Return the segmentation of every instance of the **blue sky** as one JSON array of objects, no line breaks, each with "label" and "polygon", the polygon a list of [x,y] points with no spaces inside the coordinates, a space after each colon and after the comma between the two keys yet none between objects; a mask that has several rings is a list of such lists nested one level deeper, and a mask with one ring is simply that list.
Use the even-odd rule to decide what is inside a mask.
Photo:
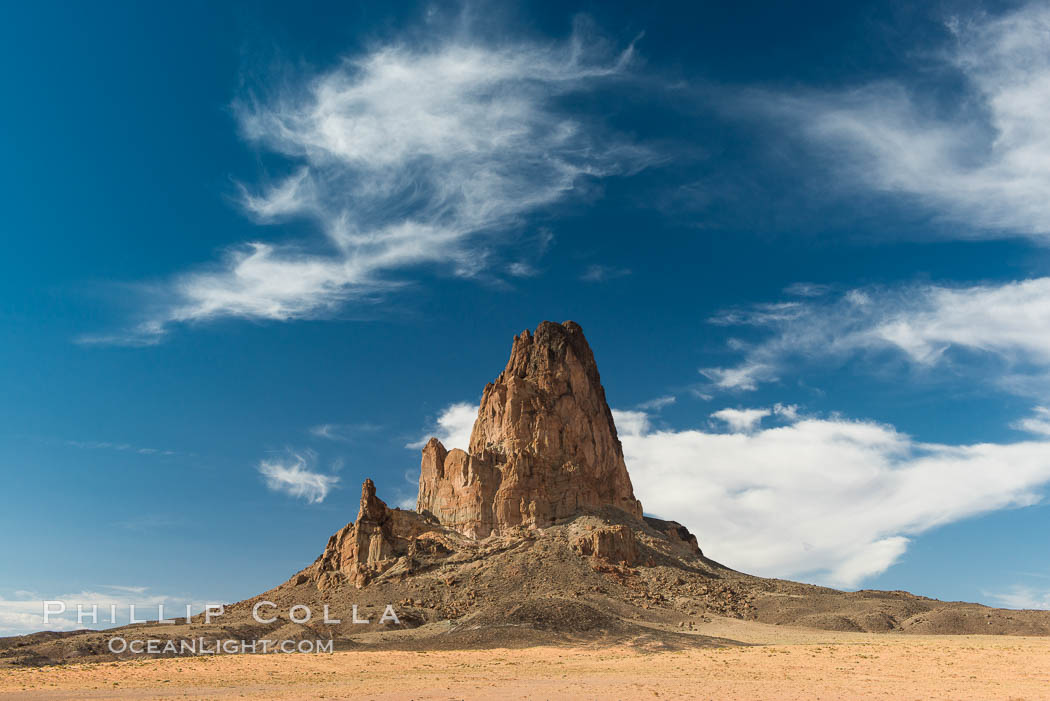
[{"label": "blue sky", "polygon": [[0,633],[33,629],[40,598],[179,603],[242,599],[277,584],[316,556],[328,535],[355,517],[361,480],[371,476],[389,503],[412,501],[418,472],[418,441],[432,433],[461,444],[483,386],[502,370],[513,334],[547,319],[581,322],[596,353],[638,494],[649,512],[686,523],[709,555],[741,570],[848,587],[886,588],[1001,605],[1050,607],[1046,490],[1050,477],[1050,164],[1050,13],[1041,5],[944,3],[908,10],[876,3],[686,5],[530,4],[513,10],[495,5],[260,4],[76,7],[57,3],[10,9],[0,32],[6,82],[0,140],[6,254],[0,261],[0,562]]}]

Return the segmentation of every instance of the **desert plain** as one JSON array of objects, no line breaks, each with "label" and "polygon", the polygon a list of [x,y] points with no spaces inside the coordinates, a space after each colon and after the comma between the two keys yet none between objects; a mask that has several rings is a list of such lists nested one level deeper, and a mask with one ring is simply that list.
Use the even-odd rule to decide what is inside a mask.
[{"label": "desert plain", "polygon": [[220,655],[45,666],[0,668],[0,699],[373,699],[377,700],[526,699],[782,699],[786,700],[879,699],[910,700],[955,699],[1031,701],[1050,698],[1050,638],[1000,635],[924,635],[825,631],[714,617],[696,625],[695,634],[735,640],[745,644],[667,648],[663,643],[610,645],[590,643],[511,648],[402,651],[356,649],[325,654]]}]

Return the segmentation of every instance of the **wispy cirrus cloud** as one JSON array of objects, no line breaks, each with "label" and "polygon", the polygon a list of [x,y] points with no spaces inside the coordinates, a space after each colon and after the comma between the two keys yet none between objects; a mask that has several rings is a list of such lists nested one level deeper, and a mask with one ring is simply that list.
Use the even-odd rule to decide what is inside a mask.
[{"label": "wispy cirrus cloud", "polygon": [[618,278],[630,275],[632,270],[625,268],[599,264],[590,264],[581,275],[580,279],[586,282],[599,283]]},{"label": "wispy cirrus cloud", "polygon": [[507,274],[514,277],[523,278],[533,277],[539,274],[539,272],[535,267],[530,264],[525,262],[518,261],[512,263],[507,266]]},{"label": "wispy cirrus cloud", "polygon": [[[249,241],[228,251],[222,260],[205,269],[186,272],[163,287],[163,300],[144,322],[127,333],[81,339],[87,342],[154,343],[176,324],[232,317],[280,321],[323,316],[352,301],[365,302],[412,281],[411,270],[422,267],[460,277],[477,277],[494,266],[526,215],[569,197],[581,180],[631,173],[655,161],[653,153],[604,128],[600,122],[559,106],[560,97],[598,88],[626,71],[634,54],[631,45],[619,53],[611,52],[580,22],[566,42],[511,41],[495,45],[461,30],[410,42],[391,42],[345,59],[331,69],[303,78],[278,92],[245,96],[233,105],[244,139],[285,158],[292,166],[291,174],[259,186],[240,185],[240,201],[246,213],[260,224],[275,224],[299,217],[316,225],[316,238],[296,241]],[[500,267],[511,276],[528,276],[535,271],[529,262]]]},{"label": "wispy cirrus cloud", "polygon": [[1022,281],[970,286],[914,285],[850,290],[841,295],[732,309],[711,320],[718,324],[768,331],[767,337],[748,343],[736,340],[732,347],[744,357],[738,365],[700,370],[720,389],[753,390],[762,382],[774,381],[789,368],[816,361],[843,360],[863,354],[890,353],[916,367],[929,370],[948,364],[957,371],[972,366],[973,375],[990,380],[1011,392],[1035,395],[1047,387],[1047,375],[1050,371],[1050,278],[1036,278]]},{"label": "wispy cirrus cloud", "polygon": [[[853,587],[889,568],[905,552],[912,538],[930,529],[989,511],[1033,504],[1041,500],[1050,481],[1050,444],[1045,439],[1003,444],[950,445],[922,443],[888,425],[870,421],[801,416],[795,407],[755,408],[723,434],[700,429],[672,430],[654,428],[644,412],[613,412],[636,493],[649,513],[683,522],[697,535],[707,555],[732,567],[760,575],[799,578],[837,586]],[[999,599],[1008,605],[1038,603],[1038,599]],[[775,425],[760,427],[759,420],[774,414]]]},{"label": "wispy cirrus cloud", "polygon": [[827,285],[804,282],[796,282],[786,287],[783,291],[787,294],[795,296],[809,298],[822,296],[828,293],[832,289]]},{"label": "wispy cirrus cloud", "polygon": [[637,408],[643,410],[659,410],[676,402],[676,396],[672,395],[665,395],[648,400],[637,405]]},{"label": "wispy cirrus cloud", "polygon": [[1050,200],[1044,195],[1050,188],[1050,97],[1050,6],[1036,1],[998,16],[984,15],[949,17],[946,24],[954,42],[944,52],[916,57],[927,63],[920,68],[955,72],[964,88],[939,102],[928,91],[893,79],[840,91],[781,94],[755,92],[748,98],[760,113],[779,118],[825,152],[832,169],[849,181],[876,190],[909,195],[953,224],[948,235],[966,238],[1026,234],[1043,239],[1050,234]]},{"label": "wispy cirrus cloud", "polygon": [[1021,585],[1017,585],[1004,592],[987,592],[986,595],[999,606],[1015,609],[1027,609],[1050,610],[1050,590]]},{"label": "wispy cirrus cloud", "polygon": [[137,446],[128,443],[105,441],[82,441],[68,440],[64,442],[70,446],[82,449],[91,450],[110,450],[122,452],[130,452],[142,455],[152,455],[171,456],[177,453],[171,450]]},{"label": "wispy cirrus cloud", "polygon": [[773,366],[760,362],[750,361],[734,367],[718,367],[704,368],[699,371],[711,381],[716,388],[734,390],[756,390],[760,382],[776,379]]},{"label": "wispy cirrus cloud", "polygon": [[373,433],[383,429],[380,425],[368,423],[326,423],[316,425],[309,428],[309,433],[315,437],[338,442],[350,442],[354,436],[364,433]]},{"label": "wispy cirrus cloud", "polygon": [[261,461],[257,467],[258,471],[262,476],[268,489],[272,491],[303,499],[312,504],[322,503],[329,492],[339,484],[340,478],[335,475],[323,474],[310,469],[307,458],[296,453],[284,459],[275,458]]}]

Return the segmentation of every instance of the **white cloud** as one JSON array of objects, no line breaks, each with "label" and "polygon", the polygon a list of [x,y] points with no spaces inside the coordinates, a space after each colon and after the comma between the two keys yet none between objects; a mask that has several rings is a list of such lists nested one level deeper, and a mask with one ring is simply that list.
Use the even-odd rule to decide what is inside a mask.
[{"label": "white cloud", "polygon": [[643,434],[648,432],[650,424],[648,414],[644,411],[614,410],[612,412],[617,433],[622,437],[623,434]]},{"label": "white cloud", "polygon": [[819,297],[825,295],[830,291],[830,286],[804,282],[797,282],[785,287],[784,292],[790,295],[802,297]]},{"label": "white cloud", "polygon": [[468,449],[471,435],[478,411],[478,403],[460,402],[449,405],[444,409],[438,417],[434,430],[424,436],[418,441],[406,444],[406,448],[422,449],[431,436],[435,436],[439,439],[446,449],[458,448],[464,450]]},{"label": "white cloud", "polygon": [[967,87],[947,104],[937,104],[926,90],[909,90],[897,82],[884,82],[835,93],[772,97],[762,95],[763,106],[795,122],[815,143],[832,148],[831,158],[851,179],[880,190],[910,194],[953,221],[963,236],[996,236],[1015,233],[1046,236],[1050,230],[1050,121],[1045,117],[1050,111],[1050,5],[1035,2],[997,17],[982,15],[968,19],[954,18],[947,23],[955,42],[945,54],[923,57],[940,69],[956,70]]},{"label": "white cloud", "polygon": [[772,414],[771,409],[738,409],[726,408],[710,414],[712,417],[717,419],[726,423],[730,430],[736,432],[748,432],[755,428],[763,418]]},{"label": "white cloud", "polygon": [[1033,413],[1035,415],[1023,419],[1014,424],[1015,428],[1037,435],[1050,436],[1050,408],[1040,406],[1034,408]]},{"label": "white cloud", "polygon": [[1045,610],[1050,609],[1050,591],[1040,590],[1025,586],[1015,586],[1006,592],[986,593],[989,598],[1001,607],[1016,609],[1040,609]]},{"label": "white cloud", "polygon": [[106,441],[84,441],[68,440],[64,442],[70,446],[82,449],[91,450],[110,450],[122,452],[132,452],[141,455],[150,455],[171,456],[176,454],[176,451],[146,447],[141,447],[126,443],[118,443]]},{"label": "white cloud", "polygon": [[[0,597],[0,636],[21,635],[42,631],[66,631],[87,628],[101,628],[129,623],[130,605],[136,605],[136,620],[157,619],[158,605],[163,605],[165,618],[184,616],[187,603],[194,614],[202,610],[205,603],[196,603],[182,597],[148,593],[149,588],[141,586],[102,585],[97,589],[47,596],[28,591],[15,591],[12,597]],[[51,615],[45,625],[43,614],[45,600],[63,602],[67,608],[64,613]],[[90,615],[93,607],[98,606],[98,623],[93,623]],[[85,615],[78,624],[77,611],[79,603]],[[111,606],[116,606],[115,623],[110,623]]]},{"label": "white cloud", "polygon": [[368,423],[346,424],[325,423],[310,427],[309,430],[310,434],[318,438],[340,442],[347,442],[352,440],[352,436],[359,433],[372,432],[380,430],[381,426]]},{"label": "white cloud", "polygon": [[[745,310],[733,310],[715,319],[715,323],[770,329],[772,336],[750,345],[737,342],[734,347],[743,350],[744,358],[738,366],[702,369],[718,388],[752,390],[761,382],[774,380],[787,363],[819,359],[843,359],[863,353],[892,351],[921,369],[950,364],[957,368],[978,363],[984,376],[993,377],[1009,390],[1029,394],[1036,386],[1035,381],[1050,370],[1050,278],[1037,278],[1023,281],[965,287],[916,285],[887,289],[852,290],[837,298],[791,303],[789,309],[781,305],[761,305]],[[988,369],[988,362],[997,363],[997,368]]]},{"label": "white cloud", "polygon": [[263,195],[254,195],[240,184],[241,201],[245,210],[256,217],[261,222],[269,222],[284,216],[297,213],[309,209],[314,204],[312,187],[309,178],[310,172],[308,168],[302,168],[282,182],[269,186]]},{"label": "white cloud", "polygon": [[[633,47],[612,55],[579,24],[571,40],[561,43],[514,41],[492,44],[466,33],[437,31],[429,38],[379,45],[270,96],[245,98],[234,105],[244,139],[286,157],[296,169],[284,179],[256,188],[240,187],[244,211],[261,223],[278,223],[295,216],[315,223],[320,234],[314,240],[280,243],[254,241],[232,248],[219,264],[174,279],[152,317],[127,334],[80,339],[97,343],[151,343],[163,336],[173,324],[231,317],[283,320],[325,316],[350,301],[365,302],[406,282],[409,270],[423,265],[450,275],[472,277],[495,265],[498,250],[513,241],[525,215],[567,198],[582,180],[634,172],[654,161],[654,156],[579,113],[566,113],[558,98],[583,90],[592,90],[625,71],[633,55]],[[535,273],[528,263],[500,267],[509,275],[524,276]]]},{"label": "white cloud", "polygon": [[[167,312],[166,322],[181,322],[205,320],[226,316],[279,320],[308,317],[332,310],[352,297],[360,297],[390,288],[390,284],[370,279],[362,262],[304,252],[260,242],[252,242],[229,253],[220,271],[197,272],[185,275],[176,281],[173,291],[179,302]],[[441,231],[405,224],[395,235],[407,242],[416,237],[421,245],[424,240],[441,238]]]},{"label": "white cloud", "polygon": [[710,379],[716,387],[723,389],[750,390],[756,390],[759,382],[775,378],[771,372],[772,368],[766,364],[754,362],[755,363],[745,363],[735,367],[727,368],[705,368],[700,370],[701,374]]},{"label": "white cloud", "polygon": [[287,460],[275,459],[261,461],[257,469],[264,478],[267,487],[273,491],[304,499],[309,503],[315,504],[323,502],[327,495],[340,481],[339,476],[322,474],[309,470],[304,456],[294,455]]},{"label": "white cloud", "polygon": [[643,402],[637,405],[637,409],[648,410],[658,410],[675,403],[677,398],[673,395],[666,395]]},{"label": "white cloud", "polygon": [[524,262],[519,261],[509,264],[507,267],[507,273],[512,276],[522,278],[529,277],[533,277],[539,274],[539,271],[533,266]]},{"label": "white cloud", "polygon": [[799,578],[840,586],[854,586],[888,568],[904,553],[911,538],[927,530],[985,512],[1036,503],[1050,478],[1050,443],[1028,441],[1009,444],[946,445],[921,443],[889,426],[868,421],[804,418],[787,425],[742,433],[712,433],[701,430],[654,430],[642,412],[614,412],[636,493],[649,513],[683,522],[697,535],[706,554],[731,567],[760,575]]},{"label": "white cloud", "polygon": [[338,430],[337,426],[333,424],[320,424],[309,428],[309,432],[316,437],[331,440],[345,440],[345,439]]}]

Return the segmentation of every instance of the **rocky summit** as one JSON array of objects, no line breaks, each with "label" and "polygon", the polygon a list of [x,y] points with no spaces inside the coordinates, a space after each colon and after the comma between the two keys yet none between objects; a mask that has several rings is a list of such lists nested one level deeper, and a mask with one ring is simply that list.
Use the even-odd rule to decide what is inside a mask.
[{"label": "rocky summit", "polygon": [[[533,334],[528,329],[514,339],[508,363],[496,380],[485,387],[467,452],[457,448],[448,451],[436,437],[423,447],[416,512],[388,508],[376,495],[371,479],[364,482],[358,519],[333,535],[320,559],[302,576],[324,589],[345,582],[361,587],[374,577],[390,571],[412,572],[422,557],[451,553],[466,539],[477,541],[540,529],[587,512],[617,511],[620,518],[643,523],[642,506],[636,499],[593,354],[578,323],[568,321],[561,324],[542,322]],[[588,533],[576,543],[577,552],[615,562],[634,563],[639,555],[632,529],[619,525]],[[651,520],[659,526],[666,537],[700,555],[695,538],[680,524]]]},{"label": "rocky summit", "polygon": [[449,451],[433,437],[423,450],[417,511],[434,516],[441,524],[471,537],[482,538],[521,527],[540,528],[588,509],[612,506],[639,520],[642,515],[641,504],[636,500],[594,357],[579,325],[571,321],[560,324],[542,322],[533,334],[527,330],[514,339],[509,360],[501,375],[485,388],[467,454],[457,448]]}]

